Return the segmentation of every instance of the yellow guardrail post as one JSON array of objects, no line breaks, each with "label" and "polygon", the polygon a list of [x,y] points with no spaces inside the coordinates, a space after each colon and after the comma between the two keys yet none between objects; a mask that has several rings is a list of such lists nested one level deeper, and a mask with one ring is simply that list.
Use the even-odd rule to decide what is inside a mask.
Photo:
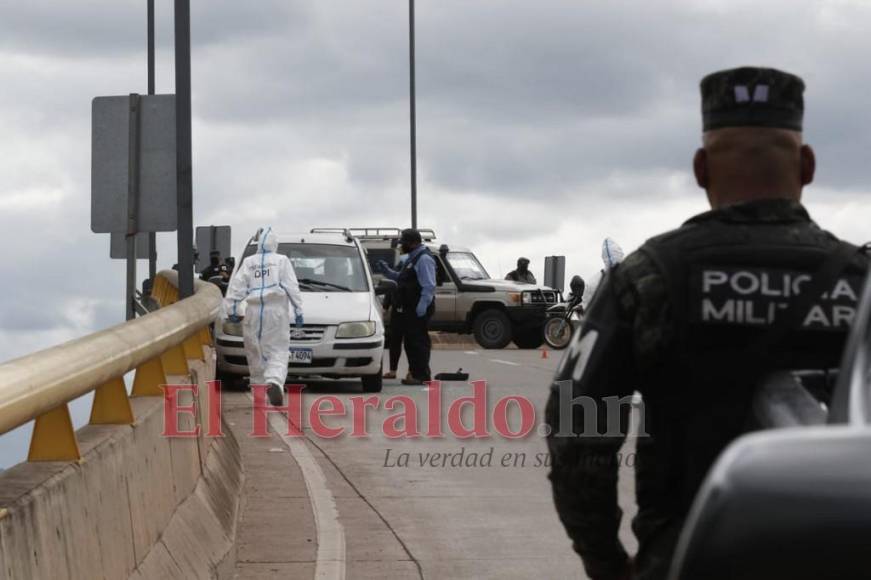
[{"label": "yellow guardrail post", "polygon": [[157,276],[154,282],[152,290],[152,296],[159,304],[163,305],[166,289],[169,285],[165,278],[161,276]]},{"label": "yellow guardrail post", "polygon": [[199,336],[199,333],[192,335],[183,343],[184,354],[186,359],[200,360],[204,360],[203,344],[202,346]]},{"label": "yellow guardrail post", "polygon": [[45,461],[78,461],[81,457],[80,452],[67,404],[63,404],[36,418],[28,455],[28,461],[32,462]]},{"label": "yellow guardrail post", "polygon": [[186,356],[182,345],[177,345],[164,352],[161,356],[163,367],[167,375],[187,375],[189,370]]},{"label": "yellow guardrail post", "polygon": [[91,411],[90,424],[132,424],[134,420],[132,409],[123,378],[119,377],[102,385],[96,389]]},{"label": "yellow guardrail post", "polygon": [[163,392],[160,386],[166,384],[166,374],[163,366],[161,357],[158,356],[144,363],[137,368],[135,372],[134,380],[131,397],[162,396]]}]

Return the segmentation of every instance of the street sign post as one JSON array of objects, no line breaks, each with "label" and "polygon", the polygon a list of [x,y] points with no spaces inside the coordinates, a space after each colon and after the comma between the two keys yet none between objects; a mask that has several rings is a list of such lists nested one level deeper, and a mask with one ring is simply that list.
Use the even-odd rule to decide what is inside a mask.
[{"label": "street sign post", "polygon": [[[125,233],[112,233],[110,236],[110,259],[126,259],[128,255],[127,250],[127,237]],[[150,232],[140,232],[135,236],[136,252],[136,258],[143,260],[150,258]]]},{"label": "street sign post", "polygon": [[[127,96],[97,97],[92,102],[92,116],[91,229],[96,233],[108,233],[125,236],[125,256],[127,260],[126,319],[135,318],[134,300],[136,277],[137,239],[142,232],[173,231],[177,228],[176,183],[175,99],[173,95],[145,96],[131,94]],[[153,247],[153,243],[144,244],[149,252]]]},{"label": "street sign post", "polygon": [[191,59],[190,24],[190,0],[174,0],[176,116],[177,153],[176,157],[177,169],[177,248],[179,271],[179,294],[182,299],[194,294],[193,268],[192,145],[191,109]]},{"label": "street sign post", "polygon": [[[155,11],[154,0],[147,0],[147,91],[148,95],[155,95]],[[156,247],[156,232],[148,232],[148,245],[150,252],[148,259],[149,261],[149,279],[153,281],[156,276],[156,264],[157,260]]]}]

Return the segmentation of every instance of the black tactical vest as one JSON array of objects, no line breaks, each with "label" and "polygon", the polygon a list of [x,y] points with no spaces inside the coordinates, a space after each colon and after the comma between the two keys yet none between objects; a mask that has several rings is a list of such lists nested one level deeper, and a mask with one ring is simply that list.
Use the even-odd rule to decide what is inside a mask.
[{"label": "black tactical vest", "polygon": [[[665,279],[674,327],[674,344],[656,364],[642,370],[648,432],[653,436],[658,460],[668,467],[659,473],[665,478],[659,483],[676,494],[667,494],[684,505],[672,507],[684,512],[710,466],[725,446],[745,430],[755,387],[764,375],[776,369],[836,369],[852,318],[856,312],[868,261],[857,247],[842,242],[810,221],[801,206],[787,202],[758,202],[760,207],[784,214],[780,221],[768,211],[765,219],[754,220],[747,207],[703,214],[673,232],[647,241],[640,251],[652,259]],[[794,311],[790,306],[815,285],[822,295],[809,303],[802,313]],[[837,254],[845,256],[823,286],[814,281]],[[784,316],[796,319],[792,325],[782,325]],[[777,333],[772,344],[769,333]]]},{"label": "black tactical vest", "polygon": [[[422,288],[419,282],[415,268],[416,264],[424,254],[431,255],[429,249],[425,248],[413,258],[407,261],[400,272],[397,281],[398,286],[396,291],[397,301],[397,306],[402,308],[403,312],[409,312],[414,313],[420,300],[422,293]],[[430,315],[434,309],[434,300],[427,309]]]}]

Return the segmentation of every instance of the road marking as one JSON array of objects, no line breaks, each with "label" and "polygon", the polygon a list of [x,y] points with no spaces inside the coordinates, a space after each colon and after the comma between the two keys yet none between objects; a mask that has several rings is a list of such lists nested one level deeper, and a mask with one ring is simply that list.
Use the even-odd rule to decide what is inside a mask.
[{"label": "road marking", "polygon": [[476,351],[464,351],[464,354],[470,355],[474,355],[476,356],[480,354]]},{"label": "road marking", "polygon": [[[335,499],[328,486],[325,475],[303,439],[299,437],[289,437],[286,417],[280,413],[269,413],[269,423],[273,430],[286,444],[302,472],[315,519],[317,534],[317,550],[315,576],[315,580],[344,580],[346,572],[346,553],[344,527],[340,523]],[[253,401],[253,397],[249,393],[249,397]]]},{"label": "road marking", "polygon": [[520,364],[515,362],[498,359],[489,359],[493,362],[512,366],[521,366]]}]

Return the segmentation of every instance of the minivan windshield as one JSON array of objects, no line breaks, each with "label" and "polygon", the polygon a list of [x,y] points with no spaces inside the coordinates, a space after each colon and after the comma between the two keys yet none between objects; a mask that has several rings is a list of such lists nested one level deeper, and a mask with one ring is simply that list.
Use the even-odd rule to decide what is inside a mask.
[{"label": "minivan windshield", "polygon": [[490,278],[489,275],[477,259],[474,254],[467,252],[449,252],[447,255],[447,260],[458,277],[462,280],[486,280]]},{"label": "minivan windshield", "polygon": [[[365,267],[356,246],[322,244],[280,243],[278,249],[280,253],[289,257],[293,265],[302,292],[369,292],[369,287],[365,272]],[[249,246],[246,256],[254,253],[256,248]]]}]

